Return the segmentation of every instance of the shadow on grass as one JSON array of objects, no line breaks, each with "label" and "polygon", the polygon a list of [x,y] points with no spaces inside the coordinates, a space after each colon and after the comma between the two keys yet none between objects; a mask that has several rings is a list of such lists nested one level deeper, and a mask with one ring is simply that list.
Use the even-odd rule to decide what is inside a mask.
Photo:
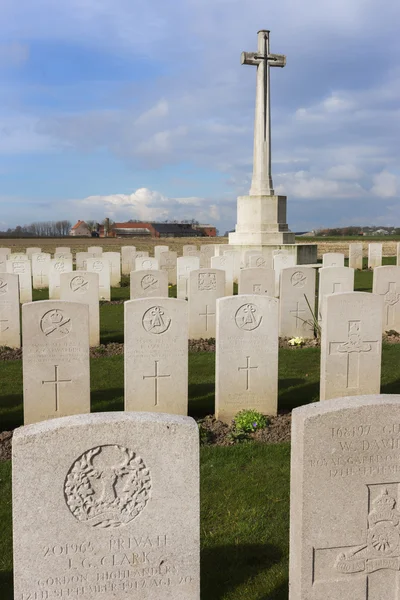
[{"label": "shadow on grass", "polygon": [[279,381],[279,386],[278,405],[279,409],[287,409],[291,410],[299,406],[317,401],[319,400],[319,389],[320,385],[319,381],[309,382],[305,379],[284,379]]},{"label": "shadow on grass", "polygon": [[206,416],[215,412],[215,383],[194,383],[189,385],[189,415],[194,418],[201,418]]},{"label": "shadow on grass", "polygon": [[386,394],[400,394],[400,381],[398,378],[398,380],[388,383],[382,385],[381,388],[381,392],[379,393]]},{"label": "shadow on grass", "polygon": [[[244,544],[205,548],[201,551],[201,598],[207,600],[219,600],[231,593],[239,586],[254,578],[262,572],[281,562],[282,552],[280,548],[270,544]],[[280,600],[287,599],[288,587],[284,585],[279,587],[267,596],[263,596],[258,600]]]},{"label": "shadow on grass", "polygon": [[1,397],[1,404],[2,412],[0,415],[0,431],[12,430],[19,426],[23,425],[23,403],[22,405],[23,398],[22,394],[10,394],[5,396]]},{"label": "shadow on grass", "polygon": [[106,345],[109,343],[123,343],[124,341],[124,337],[123,332],[117,330],[115,331],[108,331],[101,334],[100,339],[100,343]]},{"label": "shadow on grass", "polygon": [[123,387],[119,388],[93,391],[91,394],[91,411],[94,412],[123,411],[124,409],[124,391]]},{"label": "shadow on grass", "polygon": [[2,600],[13,600],[13,576],[12,571],[0,571],[0,596]]}]

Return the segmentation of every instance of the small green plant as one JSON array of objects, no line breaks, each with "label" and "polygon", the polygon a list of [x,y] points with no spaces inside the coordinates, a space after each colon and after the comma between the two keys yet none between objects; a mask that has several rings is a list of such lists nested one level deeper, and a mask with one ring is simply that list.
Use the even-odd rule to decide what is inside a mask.
[{"label": "small green plant", "polygon": [[288,341],[289,345],[294,346],[300,346],[304,345],[304,338],[300,337],[295,337],[293,338],[292,338]]},{"label": "small green plant", "polygon": [[257,411],[253,409],[245,409],[236,414],[234,419],[235,433],[237,434],[246,433],[250,433],[255,431],[267,427],[268,421],[266,417]]},{"label": "small green plant", "polygon": [[198,424],[200,443],[200,445],[205,445],[211,442],[212,440],[212,435],[210,431],[206,428],[203,426],[201,422],[199,422]]}]

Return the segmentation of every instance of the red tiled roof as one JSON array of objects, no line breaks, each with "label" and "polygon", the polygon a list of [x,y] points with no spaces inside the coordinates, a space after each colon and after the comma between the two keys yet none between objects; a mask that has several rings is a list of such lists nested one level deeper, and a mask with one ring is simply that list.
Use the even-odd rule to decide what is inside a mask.
[{"label": "red tiled roof", "polygon": [[79,228],[80,225],[85,224],[85,222],[81,220],[77,220],[79,221],[71,228],[71,230],[75,230],[75,229]]}]

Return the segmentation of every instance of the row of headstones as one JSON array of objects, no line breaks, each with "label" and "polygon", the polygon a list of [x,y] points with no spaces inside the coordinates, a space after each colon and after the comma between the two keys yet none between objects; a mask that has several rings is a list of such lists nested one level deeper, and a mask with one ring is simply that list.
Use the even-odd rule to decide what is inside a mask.
[{"label": "row of headstones", "polygon": [[[162,414],[118,412],[79,415],[18,428],[13,435],[13,553],[15,598],[23,600],[49,600],[53,598],[145,598],[149,600],[200,600],[199,432],[196,422],[191,418]],[[400,567],[399,524],[400,485],[398,460],[400,409],[400,396],[371,396],[339,398],[298,408],[292,412],[289,590],[289,600],[394,600],[398,598],[398,575]]]},{"label": "row of headstones", "polygon": [[[64,415],[90,412],[89,341],[89,310],[87,305],[61,301],[41,301],[22,305],[24,422],[28,423]],[[255,408],[265,414],[277,414],[278,370],[278,299],[267,296],[244,295],[219,298],[216,303],[216,417],[228,423],[240,409]],[[125,364],[125,409],[161,412],[186,415],[188,404],[188,348],[190,304],[182,300],[170,298],[150,298],[125,302],[124,360]],[[379,393],[380,383],[383,299],[378,294],[351,292],[324,296],[321,348],[320,400],[346,395]]]},{"label": "row of headstones", "polygon": [[[279,337],[294,337],[313,338],[316,321],[322,326],[323,300],[325,295],[341,292],[350,292],[354,290],[354,269],[346,267],[324,267],[319,270],[318,316],[315,312],[316,270],[309,267],[294,267],[283,269],[280,274]],[[225,272],[215,269],[196,269],[186,272],[186,284],[183,297],[189,299],[189,338],[194,339],[216,337],[216,301],[226,295]],[[90,308],[90,346],[98,346],[100,339],[99,310],[99,277],[97,273],[73,271],[60,274],[60,299],[88,304]],[[400,267],[384,266],[374,268],[373,293],[383,297],[383,312],[382,331],[400,330]],[[20,333],[18,295],[18,276],[11,274],[1,274],[0,279],[0,346],[20,347]],[[149,271],[131,272],[131,299],[159,297],[168,298],[168,280],[165,271]],[[239,295],[261,295],[275,297],[275,272],[269,269],[252,268],[241,270],[239,278]],[[182,257],[182,261],[198,261],[193,257]]]}]

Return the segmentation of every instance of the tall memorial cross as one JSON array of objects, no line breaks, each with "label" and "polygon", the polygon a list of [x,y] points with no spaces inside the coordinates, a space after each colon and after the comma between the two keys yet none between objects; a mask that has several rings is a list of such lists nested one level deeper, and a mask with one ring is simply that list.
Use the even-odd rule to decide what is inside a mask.
[{"label": "tall memorial cross", "polygon": [[258,52],[242,52],[241,59],[241,64],[257,66],[255,123],[254,130],[254,149],[253,174],[250,195],[262,196],[261,195],[274,196],[271,165],[271,127],[270,104],[270,67],[284,67],[286,63],[286,56],[270,53],[269,30],[260,30],[258,34]]}]

